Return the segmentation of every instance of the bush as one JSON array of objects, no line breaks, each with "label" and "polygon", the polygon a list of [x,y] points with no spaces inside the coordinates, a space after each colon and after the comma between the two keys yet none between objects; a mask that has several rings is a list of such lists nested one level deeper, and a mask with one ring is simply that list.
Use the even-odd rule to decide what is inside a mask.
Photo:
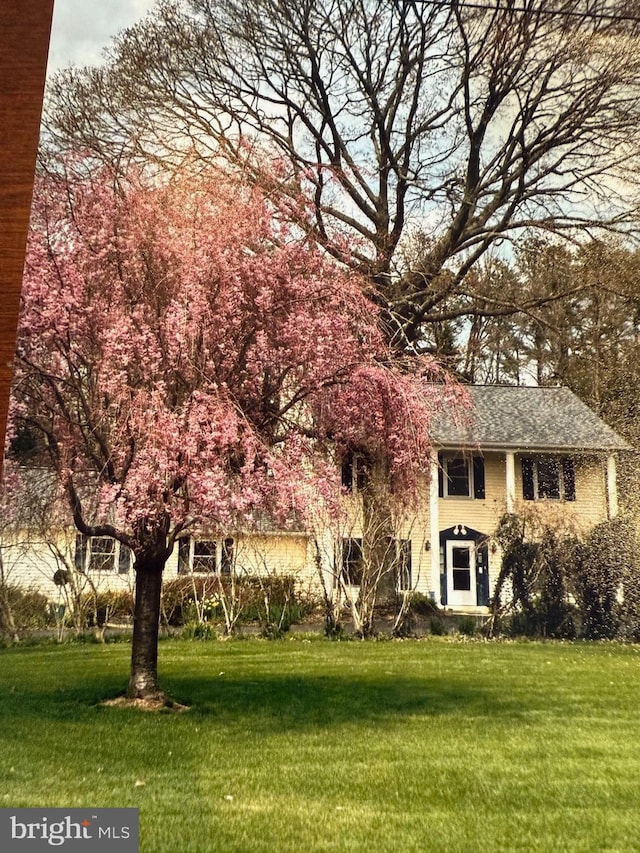
[{"label": "bush", "polygon": [[33,588],[24,589],[15,585],[7,585],[3,591],[8,606],[13,616],[16,630],[19,634],[23,632],[54,627],[56,623],[54,612],[47,597]]},{"label": "bush", "polygon": [[428,596],[414,591],[411,595],[410,605],[410,609],[412,613],[418,616],[427,617],[438,613],[438,606],[434,600]]},{"label": "bush", "polygon": [[102,627],[108,622],[131,623],[134,615],[134,601],[132,593],[128,591],[105,591],[94,593],[85,593],[81,598],[81,607],[88,614],[87,621],[89,627]]},{"label": "bush", "polygon": [[290,576],[264,578],[252,577],[244,579],[247,586],[247,603],[242,615],[242,622],[258,622],[262,627],[263,636],[280,636],[288,631],[291,625],[300,622],[314,610],[315,603],[302,597],[297,590],[295,578]]},{"label": "bush", "polygon": [[216,638],[216,633],[214,627],[207,623],[190,623],[185,626],[182,632],[183,639],[204,640],[210,640]]},{"label": "bush", "polygon": [[204,622],[216,624],[222,621],[224,617],[221,601],[223,596],[230,603],[234,597],[235,608],[241,612],[237,624],[256,623],[260,624],[265,635],[278,636],[287,631],[291,625],[301,621],[315,608],[315,602],[303,598],[296,588],[296,582],[294,576],[263,577],[249,576],[235,577],[233,585],[229,576],[210,575],[196,577],[184,576],[163,584],[162,611],[165,624],[180,627],[200,622],[200,613],[204,618]]},{"label": "bush", "polygon": [[630,521],[622,516],[600,524],[593,528],[582,550],[574,571],[576,596],[580,605],[583,626],[582,632],[585,639],[612,639],[620,634],[633,634],[637,632],[639,620],[637,602],[638,575],[637,542],[634,528]]},{"label": "bush", "polygon": [[161,609],[163,621],[167,626],[182,627],[192,621],[197,621],[195,609],[195,602],[210,598],[218,588],[218,581],[217,576],[208,576],[182,576],[163,583]]},{"label": "bush", "polygon": [[470,616],[463,616],[458,619],[457,625],[457,629],[460,634],[471,637],[475,635],[477,626],[475,617],[468,615]]},{"label": "bush", "polygon": [[[633,523],[622,516],[596,525],[584,542],[571,535],[560,535],[555,527],[537,525],[537,543],[530,542],[525,534],[526,520],[513,516],[504,516],[496,534],[503,552],[503,562],[492,605],[494,620],[501,614],[513,635],[570,639],[580,636],[586,639],[640,639],[640,573],[636,535]],[[513,592],[510,617],[501,607],[500,592],[508,579]]]},{"label": "bush", "polygon": [[432,617],[430,621],[430,631],[432,635],[437,636],[446,636],[447,630],[445,623],[441,618],[437,617]]}]

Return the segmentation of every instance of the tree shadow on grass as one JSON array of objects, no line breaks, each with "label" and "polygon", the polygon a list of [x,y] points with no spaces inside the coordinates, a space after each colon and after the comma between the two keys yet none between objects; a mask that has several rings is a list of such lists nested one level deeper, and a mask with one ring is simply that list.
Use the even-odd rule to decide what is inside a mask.
[{"label": "tree shadow on grass", "polygon": [[[212,676],[171,676],[162,680],[171,698],[188,706],[190,712],[180,717],[216,717],[222,724],[240,725],[267,732],[285,729],[306,729],[413,716],[432,717],[458,715],[462,718],[506,717],[516,719],[538,708],[533,697],[529,697],[524,708],[522,701],[501,690],[499,685],[487,686],[448,677],[360,676],[356,674],[308,675],[280,675],[269,673],[244,678],[221,675]],[[104,707],[102,701],[118,695],[112,677],[55,690],[49,689],[22,691],[0,702],[0,716],[41,717],[51,720],[89,720],[95,709],[107,714],[141,713],[131,708]]]},{"label": "tree shadow on grass", "polygon": [[348,723],[415,716],[437,717],[443,715],[459,715],[463,717],[507,717],[517,719],[533,707],[529,703],[525,709],[515,697],[501,693],[498,686],[488,689],[466,682],[458,682],[445,678],[414,678],[391,676],[387,678],[361,678],[341,675],[321,676],[268,676],[243,679],[228,678],[222,674],[213,678],[172,677],[168,686],[172,696],[191,707],[191,714],[208,717],[214,715],[224,722],[240,722],[265,731],[284,729],[305,729],[318,726],[327,727]]}]

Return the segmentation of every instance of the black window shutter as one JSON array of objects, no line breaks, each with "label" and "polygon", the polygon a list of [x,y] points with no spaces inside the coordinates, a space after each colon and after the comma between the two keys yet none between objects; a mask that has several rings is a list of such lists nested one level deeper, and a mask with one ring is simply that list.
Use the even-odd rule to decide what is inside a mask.
[{"label": "black window shutter", "polygon": [[342,487],[349,492],[353,489],[353,453],[348,453],[346,457],[343,459],[341,473],[342,483]]},{"label": "black window shutter", "polygon": [[443,606],[447,605],[447,582],[446,573],[440,573],[440,601]]},{"label": "black window shutter", "polygon": [[476,569],[476,582],[477,606],[487,606],[489,603],[489,584],[488,561],[488,546],[485,543],[477,548]]},{"label": "black window shutter", "polygon": [[120,542],[120,546],[118,560],[118,572],[121,574],[125,574],[129,572],[131,566],[132,552],[130,548]]},{"label": "black window shutter", "polygon": [[178,541],[178,574],[189,573],[190,567],[189,563],[190,551],[190,538],[180,538]]},{"label": "black window shutter", "polygon": [[444,460],[444,456],[442,453],[438,453],[438,494],[441,499],[444,495],[444,477],[443,472]]},{"label": "black window shutter", "polygon": [[568,501],[576,501],[575,484],[575,473],[573,459],[566,457],[562,459],[562,467],[564,486],[564,498]]},{"label": "black window shutter", "polygon": [[481,456],[473,456],[474,496],[475,499],[485,499],[485,474],[484,461]]},{"label": "black window shutter", "polygon": [[87,548],[88,540],[82,533],[76,533],[74,563],[76,569],[81,572],[84,572],[86,567]]},{"label": "black window shutter", "polygon": [[526,500],[534,500],[534,463],[532,458],[522,458],[522,469],[523,491],[523,498]]},{"label": "black window shutter", "polygon": [[[368,466],[363,456],[358,456],[353,458],[353,464],[355,468],[355,479],[357,490],[361,492],[365,491],[368,485],[368,480],[369,476],[368,471]],[[353,471],[352,473],[352,480],[353,478]]]}]

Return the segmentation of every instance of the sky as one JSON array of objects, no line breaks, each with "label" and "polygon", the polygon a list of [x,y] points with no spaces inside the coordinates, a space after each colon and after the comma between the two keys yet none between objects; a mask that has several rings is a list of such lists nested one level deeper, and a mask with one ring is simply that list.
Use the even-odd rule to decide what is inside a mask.
[{"label": "sky", "polygon": [[109,43],[112,36],[141,19],[154,4],[156,0],[93,0],[54,0],[54,11],[49,53],[48,75],[71,64],[82,65],[99,63],[101,59],[101,52]]}]

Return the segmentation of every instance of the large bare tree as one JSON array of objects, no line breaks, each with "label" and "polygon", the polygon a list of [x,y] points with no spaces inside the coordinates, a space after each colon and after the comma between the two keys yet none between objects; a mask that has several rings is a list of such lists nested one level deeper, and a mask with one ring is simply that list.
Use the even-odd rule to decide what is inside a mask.
[{"label": "large bare tree", "polygon": [[[145,20],[116,39],[104,67],[63,72],[52,82],[47,125],[52,142],[78,144],[100,156],[164,158],[193,150],[203,157],[223,157],[242,162],[258,181],[279,181],[279,189],[297,198],[301,186],[309,192],[309,207],[292,206],[293,215],[332,255],[364,272],[384,312],[390,337],[400,348],[421,348],[430,342],[429,325],[462,316],[507,314],[517,308],[535,309],[536,299],[519,304],[499,290],[477,297],[470,269],[489,249],[527,229],[573,231],[577,228],[625,228],[632,221],[636,203],[635,162],[640,124],[640,17],[615,0],[182,0],[164,0]],[[252,152],[266,149],[283,158],[275,172],[261,173]]]}]

